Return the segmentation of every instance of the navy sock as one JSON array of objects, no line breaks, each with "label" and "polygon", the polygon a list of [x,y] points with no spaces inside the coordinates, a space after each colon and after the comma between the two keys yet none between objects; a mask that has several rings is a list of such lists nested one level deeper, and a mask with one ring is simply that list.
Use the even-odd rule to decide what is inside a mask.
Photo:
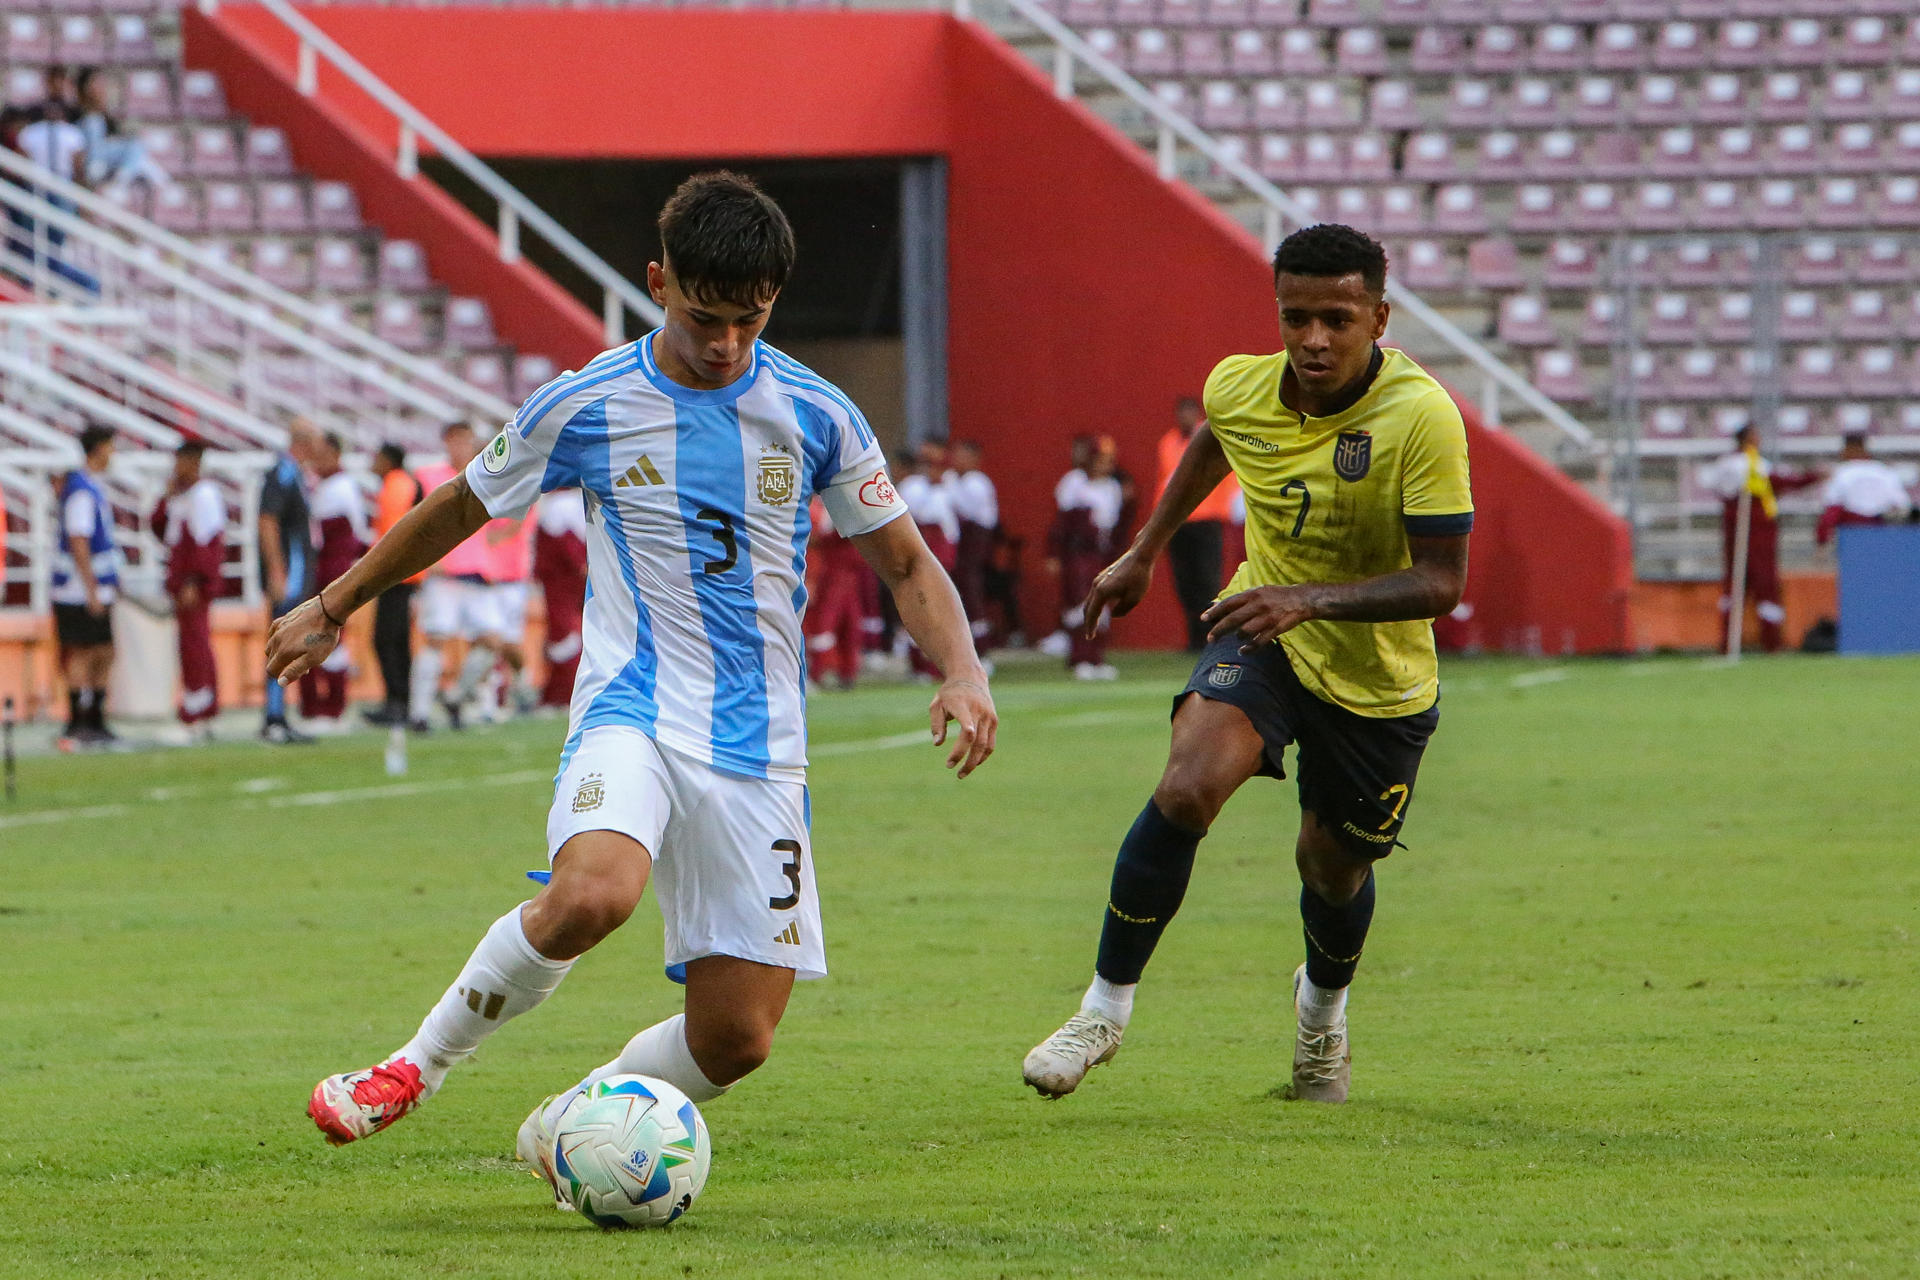
[{"label": "navy sock", "polygon": [[89,714],[89,726],[98,731],[105,731],[104,709],[107,692],[105,688],[96,688],[91,691],[91,704]]},{"label": "navy sock", "polygon": [[1375,878],[1371,871],[1355,898],[1341,907],[1329,904],[1311,888],[1303,885],[1300,902],[1307,957],[1307,975],[1316,987],[1326,990],[1343,988],[1351,984],[1369,929],[1375,906]]},{"label": "navy sock", "polygon": [[68,689],[69,717],[65,732],[70,736],[84,726],[85,711],[83,705],[83,692],[78,689]]},{"label": "navy sock", "polygon": [[1102,979],[1119,984],[1137,983],[1162,933],[1179,908],[1188,884],[1197,846],[1205,833],[1191,831],[1172,823],[1150,799],[1123,841],[1116,861],[1095,970]]}]

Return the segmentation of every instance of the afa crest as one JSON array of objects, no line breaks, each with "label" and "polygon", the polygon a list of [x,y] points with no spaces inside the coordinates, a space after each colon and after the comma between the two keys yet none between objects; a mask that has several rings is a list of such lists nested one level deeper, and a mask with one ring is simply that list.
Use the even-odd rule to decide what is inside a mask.
[{"label": "afa crest", "polygon": [[597,773],[588,774],[576,791],[571,804],[571,811],[576,814],[592,811],[600,807],[604,800],[604,783],[601,775]]},{"label": "afa crest", "polygon": [[793,502],[797,493],[796,470],[793,457],[785,447],[777,444],[767,446],[762,452],[756,476],[756,496],[761,503],[772,506],[783,506]]},{"label": "afa crest", "polygon": [[1340,433],[1337,439],[1332,460],[1335,473],[1342,480],[1353,482],[1363,479],[1369,472],[1371,460],[1371,435],[1364,431],[1348,431]]}]

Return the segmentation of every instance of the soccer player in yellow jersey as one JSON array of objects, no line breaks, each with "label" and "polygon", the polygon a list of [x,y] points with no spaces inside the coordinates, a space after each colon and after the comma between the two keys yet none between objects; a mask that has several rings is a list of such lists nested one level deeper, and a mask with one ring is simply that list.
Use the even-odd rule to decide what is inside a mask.
[{"label": "soccer player in yellow jersey", "polygon": [[1306,958],[1292,980],[1297,1029],[1291,1096],[1344,1102],[1350,1082],[1345,1001],[1375,908],[1374,862],[1392,852],[1409,807],[1422,751],[1438,720],[1437,666],[1430,621],[1456,606],[1465,583],[1472,512],[1463,421],[1447,392],[1403,353],[1377,346],[1387,324],[1386,257],[1379,243],[1349,227],[1324,223],[1295,232],[1279,246],[1272,264],[1284,352],[1223,359],[1206,382],[1204,405],[1210,429],[1196,432],[1153,512],[1128,551],[1097,578],[1084,607],[1088,622],[1130,610],[1148,593],[1153,563],[1182,522],[1231,470],[1247,497],[1247,560],[1205,615],[1210,641],[1174,706],[1169,761],[1151,799],[1120,846],[1092,984],[1077,1014],[1025,1058],[1024,1078],[1046,1098],[1063,1097],[1118,1050],[1144,967],[1185,893],[1198,844],[1230,796],[1255,775],[1283,778],[1283,749],[1295,744],[1302,821],[1296,846]]}]

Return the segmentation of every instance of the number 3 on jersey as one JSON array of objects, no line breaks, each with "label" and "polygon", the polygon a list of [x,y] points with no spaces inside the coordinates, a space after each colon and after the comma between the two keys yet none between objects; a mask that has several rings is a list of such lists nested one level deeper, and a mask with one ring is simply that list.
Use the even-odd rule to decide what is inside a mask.
[{"label": "number 3 on jersey", "polygon": [[713,534],[723,553],[721,559],[708,559],[703,567],[704,573],[712,575],[725,573],[734,567],[738,560],[738,544],[732,517],[728,513],[707,506],[697,513],[697,519],[715,524]]}]

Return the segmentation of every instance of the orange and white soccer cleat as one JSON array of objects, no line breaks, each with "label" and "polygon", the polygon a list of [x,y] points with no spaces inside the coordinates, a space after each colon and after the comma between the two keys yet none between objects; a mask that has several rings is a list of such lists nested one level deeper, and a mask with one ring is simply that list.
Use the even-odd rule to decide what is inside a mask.
[{"label": "orange and white soccer cleat", "polygon": [[382,1131],[425,1101],[426,1091],[418,1067],[404,1059],[395,1058],[371,1068],[327,1077],[315,1087],[307,1111],[329,1143],[340,1146]]}]

